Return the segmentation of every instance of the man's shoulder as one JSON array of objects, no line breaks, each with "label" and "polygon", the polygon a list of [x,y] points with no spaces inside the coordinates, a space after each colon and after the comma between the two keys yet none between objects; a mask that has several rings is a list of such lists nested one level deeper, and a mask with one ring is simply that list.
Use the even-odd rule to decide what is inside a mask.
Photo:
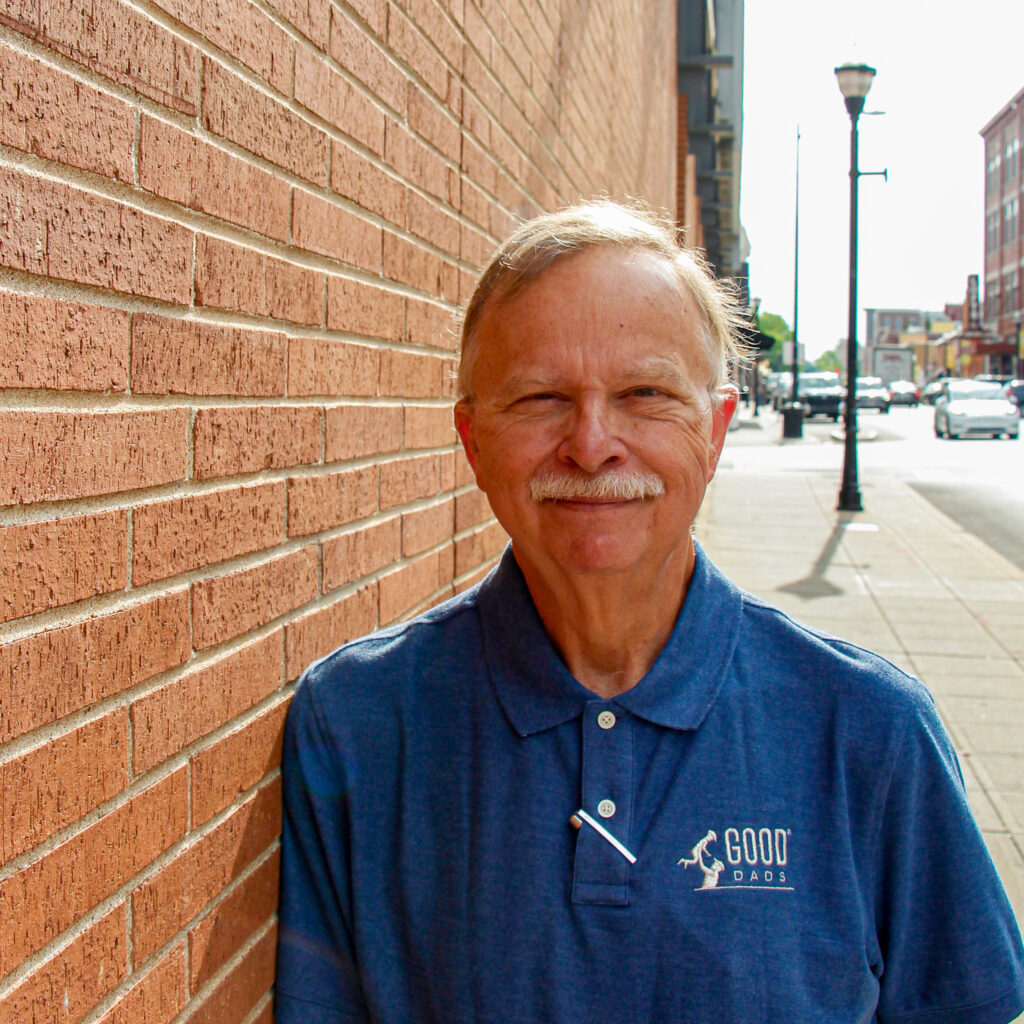
[{"label": "man's shoulder", "polygon": [[474,587],[408,620],[388,626],[347,642],[310,664],[303,674],[300,684],[317,688],[329,687],[337,680],[344,679],[348,684],[362,675],[380,680],[390,674],[406,674],[408,670],[432,661],[441,653],[465,652],[465,646],[478,631],[476,620],[478,589]]},{"label": "man's shoulder", "polygon": [[741,631],[741,656],[749,662],[776,665],[780,677],[799,681],[821,696],[848,697],[878,709],[902,710],[914,714],[930,714],[935,706],[932,695],[920,680],[883,655],[851,641],[800,622],[779,607],[743,591],[743,627]]}]

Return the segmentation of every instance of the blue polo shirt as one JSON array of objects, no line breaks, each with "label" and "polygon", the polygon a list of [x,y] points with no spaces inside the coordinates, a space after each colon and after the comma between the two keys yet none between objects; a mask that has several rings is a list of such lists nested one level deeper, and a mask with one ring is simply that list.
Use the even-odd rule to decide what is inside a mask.
[{"label": "blue polo shirt", "polygon": [[552,647],[510,550],[481,585],[410,622],[348,644],[307,669],[289,711],[283,762],[285,802],[276,1011],[279,1023],[583,1024],[813,1022],[1004,1024],[1024,1009],[1024,956],[1012,912],[967,804],[956,759],[926,689],[878,656],[814,632],[731,585],[698,549],[695,572],[673,634],[651,671],[637,686],[613,700],[601,699],[574,680]]}]

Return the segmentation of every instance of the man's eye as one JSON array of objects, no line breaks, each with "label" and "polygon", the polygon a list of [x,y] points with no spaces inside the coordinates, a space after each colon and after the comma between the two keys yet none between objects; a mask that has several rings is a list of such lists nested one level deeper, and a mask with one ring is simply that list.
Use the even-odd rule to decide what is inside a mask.
[{"label": "man's eye", "polygon": [[632,388],[628,394],[631,397],[645,398],[652,397],[660,397],[663,393],[660,389],[652,386]]}]

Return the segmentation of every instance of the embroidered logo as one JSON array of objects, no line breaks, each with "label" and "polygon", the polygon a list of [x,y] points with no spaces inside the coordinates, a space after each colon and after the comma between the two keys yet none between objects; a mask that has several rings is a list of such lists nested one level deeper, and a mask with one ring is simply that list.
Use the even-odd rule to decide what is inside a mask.
[{"label": "embroidered logo", "polygon": [[697,867],[704,877],[696,890],[755,889],[770,889],[782,891],[793,891],[793,886],[787,879],[791,830],[779,828],[730,827],[725,829],[721,853],[729,868],[710,847],[718,843],[718,834],[710,829],[692,848],[688,856],[681,857],[676,863],[686,868]]}]

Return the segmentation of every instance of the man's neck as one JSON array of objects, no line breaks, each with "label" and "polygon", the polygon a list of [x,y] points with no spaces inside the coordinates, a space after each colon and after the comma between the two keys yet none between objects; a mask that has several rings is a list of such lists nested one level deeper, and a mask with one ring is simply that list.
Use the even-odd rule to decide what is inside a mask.
[{"label": "man's neck", "polygon": [[543,574],[521,564],[530,594],[552,642],[573,676],[586,688],[603,697],[613,697],[635,686],[648,673],[672,634],[693,570],[695,554],[691,546],[683,563],[667,565],[666,570],[653,576],[648,572],[632,574],[586,575]]}]

